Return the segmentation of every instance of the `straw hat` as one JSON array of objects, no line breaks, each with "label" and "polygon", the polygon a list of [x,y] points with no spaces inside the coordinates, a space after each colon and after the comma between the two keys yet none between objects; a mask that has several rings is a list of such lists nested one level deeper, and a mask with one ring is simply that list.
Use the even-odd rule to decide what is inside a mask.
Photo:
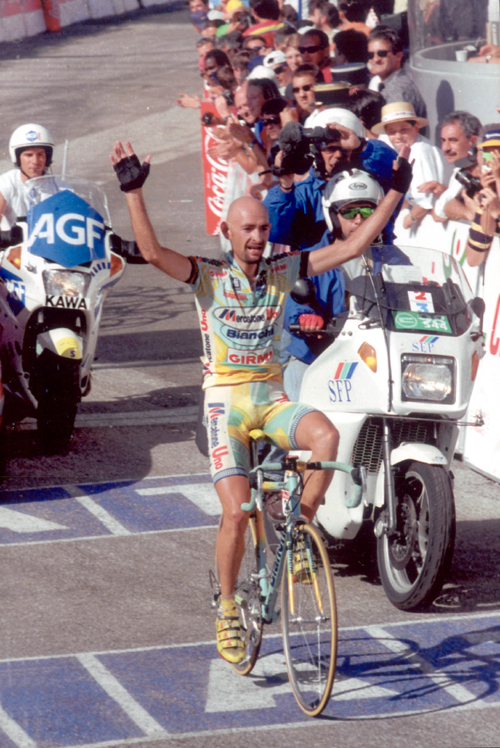
[{"label": "straw hat", "polygon": [[382,107],[381,114],[382,118],[380,123],[376,124],[372,129],[372,133],[379,135],[385,133],[385,125],[395,122],[409,120],[415,120],[418,124],[420,128],[424,127],[428,124],[428,120],[424,118],[416,116],[413,105],[407,102],[393,102]]}]

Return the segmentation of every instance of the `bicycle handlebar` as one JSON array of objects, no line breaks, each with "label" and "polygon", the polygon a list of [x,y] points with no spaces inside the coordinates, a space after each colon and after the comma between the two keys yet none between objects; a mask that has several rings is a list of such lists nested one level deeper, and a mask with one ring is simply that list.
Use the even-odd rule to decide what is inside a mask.
[{"label": "bicycle handlebar", "polygon": [[[352,496],[346,498],[345,503],[348,508],[355,508],[361,503],[364,486],[364,477],[362,469],[342,462],[326,461],[322,462],[308,462],[304,464],[305,469],[310,470],[339,470],[349,474],[354,484],[354,488]],[[272,472],[289,469],[285,463],[266,463],[265,466],[259,465],[250,472],[249,479],[251,488],[257,488],[257,473],[261,471]],[[249,502],[246,502],[241,505],[242,510],[250,512],[254,510],[256,505],[256,500],[253,494]]]}]

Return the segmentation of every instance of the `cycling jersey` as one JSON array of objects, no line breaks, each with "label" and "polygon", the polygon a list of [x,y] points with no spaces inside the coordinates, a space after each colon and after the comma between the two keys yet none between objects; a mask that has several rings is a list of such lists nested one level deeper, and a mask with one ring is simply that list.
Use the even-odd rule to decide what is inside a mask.
[{"label": "cycling jersey", "polygon": [[273,379],[282,382],[282,377],[279,359],[281,334],[286,298],[301,272],[301,264],[307,263],[307,253],[295,252],[261,260],[254,289],[250,286],[250,282],[230,253],[224,261],[190,257],[192,272],[187,282],[193,287],[202,335],[204,354],[204,389],[219,385],[229,385]]}]

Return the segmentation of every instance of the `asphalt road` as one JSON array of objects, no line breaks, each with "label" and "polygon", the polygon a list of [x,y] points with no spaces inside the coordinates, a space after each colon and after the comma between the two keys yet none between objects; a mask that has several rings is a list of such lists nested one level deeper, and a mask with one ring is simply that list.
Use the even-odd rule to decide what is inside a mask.
[{"label": "asphalt road", "polygon": [[[340,618],[339,676],[324,720],[306,720],[298,711],[286,681],[277,628],[269,632],[261,663],[251,679],[239,679],[215,655],[208,569],[212,567],[218,508],[204,459],[193,444],[200,375],[200,338],[191,293],[150,267],[131,267],[109,298],[104,315],[91,395],[81,405],[70,451],[52,458],[40,454],[31,423],[9,433],[8,462],[0,509],[0,748],[55,748],[61,746],[167,746],[173,743],[206,748],[237,740],[238,745],[318,746],[459,747],[500,745],[500,693],[498,687],[500,628],[499,561],[500,495],[498,486],[456,462],[457,538],[453,568],[442,594],[427,614],[400,613],[385,598],[369,546],[332,548]],[[99,181],[107,192],[115,231],[131,238],[124,202],[107,159],[115,139],[130,139],[140,155],[153,154],[153,169],[145,191],[160,241],[182,252],[217,253],[217,239],[205,236],[197,113],[174,106],[177,93],[199,91],[194,34],[184,10],[137,13],[117,21],[83,24],[58,34],[6,45],[0,51],[1,123],[0,170],[8,169],[7,144],[10,132],[23,121],[44,122],[57,138],[56,163],[62,164],[63,140],[69,140],[68,171]]]}]

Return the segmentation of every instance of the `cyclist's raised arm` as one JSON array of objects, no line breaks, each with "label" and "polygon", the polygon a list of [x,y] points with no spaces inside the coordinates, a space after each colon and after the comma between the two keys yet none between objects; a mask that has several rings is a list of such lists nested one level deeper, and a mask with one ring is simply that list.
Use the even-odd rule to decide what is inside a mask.
[{"label": "cyclist's raised arm", "polygon": [[147,156],[142,166],[128,141],[125,145],[126,151],[121,142],[116,142],[110,159],[117,174],[122,189],[125,193],[135,238],[140,251],[146,261],[154,265],[173,278],[184,282],[189,279],[192,269],[191,263],[188,258],[173,250],[161,246],[157,239],[146,208],[142,191],[142,187],[149,173],[150,156]]},{"label": "cyclist's raised arm", "polygon": [[337,241],[333,244],[310,252],[307,271],[310,276],[319,275],[363,254],[377,237],[385,226],[403,196],[407,192],[411,179],[411,167],[407,160],[410,148],[406,147],[401,152],[393,167],[393,180],[391,188],[371,216],[364,221],[348,239],[341,241]]}]

